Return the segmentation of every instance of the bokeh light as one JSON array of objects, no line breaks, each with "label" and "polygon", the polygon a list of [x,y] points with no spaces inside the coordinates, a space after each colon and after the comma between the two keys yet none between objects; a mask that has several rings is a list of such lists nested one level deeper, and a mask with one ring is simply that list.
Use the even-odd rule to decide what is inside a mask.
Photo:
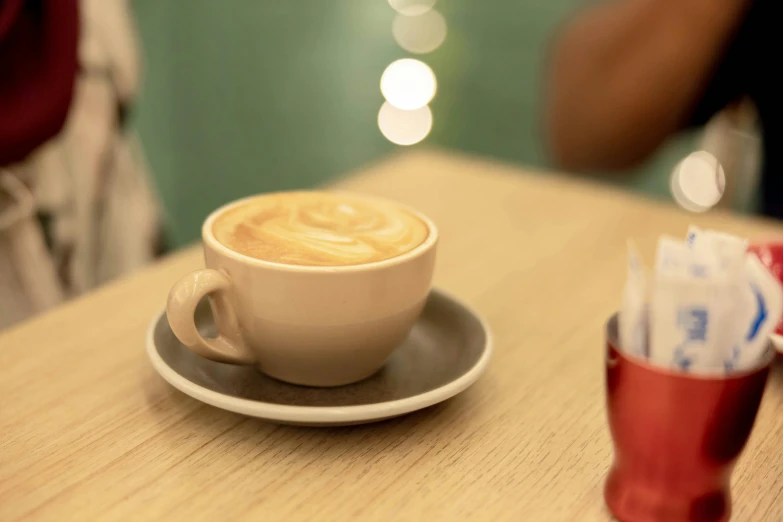
[{"label": "bokeh light", "polygon": [[416,16],[424,14],[431,10],[435,4],[436,0],[388,0],[391,7],[401,14],[409,16]]},{"label": "bokeh light", "polygon": [[405,146],[415,144],[423,140],[431,132],[433,121],[432,113],[428,105],[412,110],[402,110],[385,101],[378,114],[378,125],[381,132],[392,143]]},{"label": "bokeh light", "polygon": [[431,68],[419,60],[407,58],[397,60],[389,65],[382,74],[380,87],[383,95],[390,104],[402,110],[412,110],[420,108],[428,104],[434,96],[437,88],[435,76]]},{"label": "bokeh light", "polygon": [[692,153],[678,163],[671,175],[670,182],[670,188],[673,196],[678,205],[692,212],[705,212],[717,204],[723,195],[726,183],[724,170],[717,159],[710,153],[702,150]]},{"label": "bokeh light", "polygon": [[444,17],[436,10],[432,9],[424,14],[417,16],[411,16],[398,14],[393,21],[392,32],[397,44],[407,51],[418,54],[422,54],[431,52],[438,48],[445,40],[447,32],[447,26]]}]

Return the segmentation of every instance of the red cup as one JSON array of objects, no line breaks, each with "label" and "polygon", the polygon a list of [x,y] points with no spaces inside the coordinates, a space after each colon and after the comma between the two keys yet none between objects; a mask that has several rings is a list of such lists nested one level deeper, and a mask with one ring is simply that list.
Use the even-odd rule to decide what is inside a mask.
[{"label": "red cup", "polygon": [[605,502],[614,516],[624,522],[707,522],[728,521],[731,511],[730,477],[735,464],[750,435],[762,397],[774,352],[770,346],[758,368],[730,375],[701,376],[674,372],[651,365],[645,361],[623,353],[618,349],[617,318],[615,314],[607,324],[606,384],[608,419],[614,446],[614,459],[605,483]]},{"label": "red cup", "polygon": [[[783,243],[768,242],[770,243],[757,243],[749,246],[748,251],[756,254],[761,261],[778,280],[783,286]],[[775,333],[779,335],[783,335],[783,319],[776,327]]]}]

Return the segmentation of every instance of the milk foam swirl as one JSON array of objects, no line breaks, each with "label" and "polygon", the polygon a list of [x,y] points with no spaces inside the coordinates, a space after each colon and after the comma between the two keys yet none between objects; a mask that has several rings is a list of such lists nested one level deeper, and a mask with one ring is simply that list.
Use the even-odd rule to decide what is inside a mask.
[{"label": "milk foam swirl", "polygon": [[391,204],[325,192],[290,192],[272,194],[253,199],[218,216],[212,227],[213,234],[218,241],[232,250],[261,260],[296,265],[337,266],[362,264],[392,258],[414,249],[426,239],[429,233],[427,225],[411,213]]}]

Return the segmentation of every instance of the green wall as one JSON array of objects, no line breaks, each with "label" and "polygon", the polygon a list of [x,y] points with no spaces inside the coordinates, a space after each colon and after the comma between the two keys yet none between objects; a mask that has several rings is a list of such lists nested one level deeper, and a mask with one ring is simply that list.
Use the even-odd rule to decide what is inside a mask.
[{"label": "green wall", "polygon": [[[187,0],[135,0],[134,4],[144,48],[146,69],[144,89],[135,116],[167,215],[167,233],[173,247],[196,239],[201,221],[210,210],[231,199],[262,191],[310,186],[342,174],[396,149],[377,131],[377,113],[382,101],[378,79],[389,62],[408,55],[392,40],[391,25],[395,13],[385,0],[221,0]],[[550,37],[559,22],[582,2],[574,0],[496,1],[442,0],[437,6],[448,22],[448,37],[441,48],[423,57],[436,73],[439,91],[433,102],[434,130],[424,143],[492,156],[521,164],[546,166],[538,126],[541,104],[541,73]],[[669,169],[691,144],[680,139],[630,179],[632,188],[663,196]]]}]

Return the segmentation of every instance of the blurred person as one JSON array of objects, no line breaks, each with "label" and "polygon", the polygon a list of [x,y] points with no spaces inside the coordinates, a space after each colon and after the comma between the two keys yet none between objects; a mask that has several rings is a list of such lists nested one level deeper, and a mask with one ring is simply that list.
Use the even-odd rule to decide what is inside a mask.
[{"label": "blurred person", "polygon": [[553,46],[549,72],[545,123],[548,146],[556,161],[565,169],[619,171],[636,166],[653,154],[667,139],[682,130],[706,124],[717,112],[742,113],[736,109],[742,100],[752,100],[758,115],[763,143],[761,174],[761,210],[763,214],[783,219],[783,151],[783,117],[780,98],[783,86],[771,62],[774,45],[772,0],[606,0],[585,10],[568,23],[557,36]]},{"label": "blurred person", "polygon": [[127,126],[127,113],[139,87],[139,54],[127,0],[0,0],[0,328],[10,325],[150,262],[155,253],[159,221],[157,202],[152,191],[140,147]]}]

